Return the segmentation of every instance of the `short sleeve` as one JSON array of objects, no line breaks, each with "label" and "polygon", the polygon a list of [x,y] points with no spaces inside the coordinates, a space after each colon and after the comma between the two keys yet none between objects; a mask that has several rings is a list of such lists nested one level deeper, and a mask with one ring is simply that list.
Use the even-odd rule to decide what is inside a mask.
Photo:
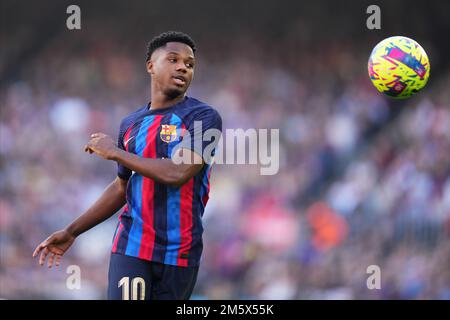
[{"label": "short sleeve", "polygon": [[[118,171],[117,173],[118,177],[124,180],[128,180],[130,177],[132,173],[132,171],[126,167],[118,163]],[[119,131],[117,147],[121,149],[125,151],[127,151],[126,150],[123,143],[125,133],[124,131],[126,130],[122,130],[122,124],[121,127]]]},{"label": "short sleeve", "polygon": [[182,148],[188,149],[196,153],[202,157],[205,162],[209,164],[214,156],[216,148],[219,142],[222,132],[222,121],[221,117],[217,111],[211,108],[209,109],[203,110],[197,113],[189,123],[185,133],[184,133],[182,141],[176,146],[175,150]]}]

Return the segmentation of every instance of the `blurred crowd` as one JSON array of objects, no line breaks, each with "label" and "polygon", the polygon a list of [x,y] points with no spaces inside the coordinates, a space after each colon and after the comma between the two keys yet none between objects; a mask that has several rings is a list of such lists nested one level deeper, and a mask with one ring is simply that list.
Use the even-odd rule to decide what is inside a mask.
[{"label": "blurred crowd", "polygon": [[[214,106],[222,115],[224,128],[271,128],[280,130],[280,171],[274,176],[261,176],[258,165],[216,165],[213,170],[210,198],[204,216],[204,254],[193,299],[450,299],[450,90],[450,70],[443,70],[423,91],[407,101],[395,101],[380,95],[371,84],[365,68],[370,46],[349,40],[298,38],[295,30],[276,41],[260,34],[244,33],[237,35],[226,52],[222,45],[214,46],[214,39],[200,38],[196,74],[188,94]],[[105,299],[109,256],[117,215],[79,237],[65,256],[61,267],[49,270],[40,266],[30,257],[36,245],[51,233],[62,228],[88,208],[116,176],[116,164],[83,152],[83,147],[92,132],[104,132],[116,138],[121,119],[150,100],[150,82],[145,70],[146,43],[155,33],[123,29],[111,33],[112,20],[72,34],[62,31],[24,61],[17,77],[2,84],[0,91],[0,209],[0,298],[91,299]],[[67,290],[68,265],[80,265],[82,280],[80,290]],[[369,267],[376,265],[381,270],[381,290],[368,290]],[[21,48],[27,37],[10,38],[12,48]]]}]

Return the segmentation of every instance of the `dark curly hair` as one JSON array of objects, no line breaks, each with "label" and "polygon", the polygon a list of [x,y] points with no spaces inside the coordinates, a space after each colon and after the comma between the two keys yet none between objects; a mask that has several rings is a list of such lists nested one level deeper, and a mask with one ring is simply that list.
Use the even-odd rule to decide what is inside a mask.
[{"label": "dark curly hair", "polygon": [[166,45],[169,42],[180,42],[190,46],[192,50],[195,54],[196,48],[195,44],[190,36],[182,32],[176,31],[167,31],[153,38],[149,43],[147,49],[147,54],[146,61],[150,60],[151,56],[155,50]]}]

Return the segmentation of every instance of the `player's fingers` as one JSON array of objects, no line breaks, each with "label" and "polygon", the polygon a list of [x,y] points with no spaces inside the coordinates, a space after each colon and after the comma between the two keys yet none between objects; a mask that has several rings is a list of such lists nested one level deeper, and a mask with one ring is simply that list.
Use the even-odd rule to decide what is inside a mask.
[{"label": "player's fingers", "polygon": [[94,152],[92,148],[91,149],[91,144],[89,143],[85,145],[84,150],[85,152],[89,152],[91,154]]},{"label": "player's fingers", "polygon": [[41,251],[44,247],[44,245],[43,247],[41,243],[34,251],[33,254],[33,258],[35,258]]},{"label": "player's fingers", "polygon": [[57,253],[55,260],[55,266],[59,266],[60,265],[61,255],[58,255]]},{"label": "player's fingers", "polygon": [[39,264],[42,266],[44,264],[46,257],[47,256],[49,252],[48,248],[45,247],[43,251],[41,253],[39,260]]},{"label": "player's fingers", "polygon": [[37,246],[34,251],[32,257],[35,258],[39,253],[42,249],[42,247],[43,249],[42,244],[41,244]]},{"label": "player's fingers", "polygon": [[46,247],[49,243],[49,238],[46,239],[46,240],[42,242],[38,245],[33,253],[33,257],[36,257],[42,249]]},{"label": "player's fingers", "polygon": [[48,268],[51,268],[53,264],[53,262],[55,258],[55,254],[53,253],[51,253],[48,260],[48,265],[47,263]]}]

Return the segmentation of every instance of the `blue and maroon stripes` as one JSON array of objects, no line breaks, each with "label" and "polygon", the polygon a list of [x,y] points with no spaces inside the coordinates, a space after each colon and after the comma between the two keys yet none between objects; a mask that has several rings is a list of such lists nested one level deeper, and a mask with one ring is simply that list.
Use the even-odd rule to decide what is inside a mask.
[{"label": "blue and maroon stripes", "polygon": [[[128,198],[130,194],[134,194],[132,193],[133,187],[131,183],[128,183],[127,186],[127,203],[119,219],[120,225],[117,231],[116,238],[113,245],[112,252],[119,252],[124,253],[127,247],[129,234],[132,224],[132,220],[130,217],[130,210],[131,200],[132,199]],[[140,125],[134,125],[129,127],[126,131],[124,135],[123,141],[128,143],[124,146],[126,151],[131,152],[135,151],[136,136],[139,131]]]},{"label": "blue and maroon stripes", "polygon": [[178,251],[176,258],[177,265],[182,266],[188,266],[189,251],[191,247],[193,230],[192,209],[193,192],[194,178],[192,178],[181,187],[180,194],[180,201],[179,218],[180,216],[179,225],[179,232],[180,230],[179,241],[180,241]]},{"label": "blue and maroon stripes", "polygon": [[[143,176],[139,174],[134,174],[131,178],[130,184],[131,183],[133,191],[131,195],[131,212],[132,224],[127,245],[125,254],[136,257],[139,256],[140,245],[142,236],[142,194]],[[142,156],[146,145],[148,131],[154,120],[154,116],[150,116],[144,118],[139,127],[138,133],[134,140],[135,140],[135,154],[141,156]]]},{"label": "blue and maroon stripes", "polygon": [[[165,255],[164,263],[173,265],[177,265],[177,252],[181,242],[180,231],[180,188],[177,187],[167,186],[167,244],[167,251]],[[169,120],[171,125],[176,125],[178,129],[181,125],[181,119],[176,116],[173,113]],[[172,150],[175,143],[167,143],[167,155],[170,157],[172,154]]]},{"label": "blue and maroon stripes", "polygon": [[[187,266],[189,249],[192,236],[192,205],[193,179],[191,179],[181,187],[167,187],[167,238],[168,244],[164,262],[167,264],[183,266]],[[172,113],[169,124],[177,126],[178,137],[186,129],[180,118]],[[170,157],[172,155],[173,147],[177,144],[177,140],[172,143],[169,143],[167,153]]]},{"label": "blue and maroon stripes", "polygon": [[[128,184],[127,197],[127,204],[120,217],[119,222],[113,242],[113,251],[151,261],[156,261],[170,265],[185,266],[197,264],[202,250],[201,237],[203,229],[201,223],[201,215],[208,200],[210,165],[205,165],[200,174],[192,178],[181,187],[172,187],[158,183],[137,173],[132,175]],[[125,132],[123,140],[128,142],[125,146],[126,151],[134,153],[139,156],[147,158],[170,158],[173,150],[186,128],[180,117],[174,114],[165,115],[146,115],[141,121],[134,124]],[[169,143],[163,141],[160,136],[161,124],[177,125],[177,139]]]},{"label": "blue and maroon stripes", "polygon": [[[143,177],[142,196],[142,210],[141,214],[142,218],[142,225],[143,231],[139,253],[139,258],[150,260],[152,259],[155,238],[154,215],[154,186],[155,184],[153,180],[145,177]],[[142,154],[143,157],[148,158],[156,158],[157,156],[154,140],[157,139],[158,133],[161,122],[161,116],[156,116],[148,130],[146,138],[146,144]]]},{"label": "blue and maroon stripes", "polygon": [[191,205],[192,203],[192,212],[198,214],[193,214],[191,218],[192,223],[193,227],[191,242],[191,247],[189,258],[188,265],[194,264],[196,259],[200,256],[203,249],[202,237],[203,229],[202,220],[201,220],[205,205],[204,201],[207,200],[207,194],[209,190],[209,178],[210,170],[211,166],[206,164],[202,169],[200,174],[196,175],[193,179],[193,195]]},{"label": "blue and maroon stripes", "polygon": [[113,241],[112,252],[117,252],[118,241],[120,237],[121,231],[122,233],[123,226],[121,222],[121,216],[119,216],[119,222],[116,229],[113,239],[114,239]]},{"label": "blue and maroon stripes", "polygon": [[[154,226],[156,231],[154,243],[154,247],[152,257],[152,261],[164,262],[165,255],[168,242],[166,233],[167,227],[167,187],[160,183],[154,183],[153,197],[154,201],[153,213],[154,217]],[[167,143],[161,140],[160,133],[160,128],[159,128],[154,141],[154,147],[156,151],[156,155],[158,158],[167,157]],[[161,124],[168,124],[170,117],[166,115],[161,117]]]},{"label": "blue and maroon stripes", "polygon": [[205,167],[206,167],[205,172],[203,175],[202,184],[200,192],[200,196],[203,206],[204,207],[205,207],[209,199],[210,183],[211,168],[212,168],[211,164],[206,164]]}]

